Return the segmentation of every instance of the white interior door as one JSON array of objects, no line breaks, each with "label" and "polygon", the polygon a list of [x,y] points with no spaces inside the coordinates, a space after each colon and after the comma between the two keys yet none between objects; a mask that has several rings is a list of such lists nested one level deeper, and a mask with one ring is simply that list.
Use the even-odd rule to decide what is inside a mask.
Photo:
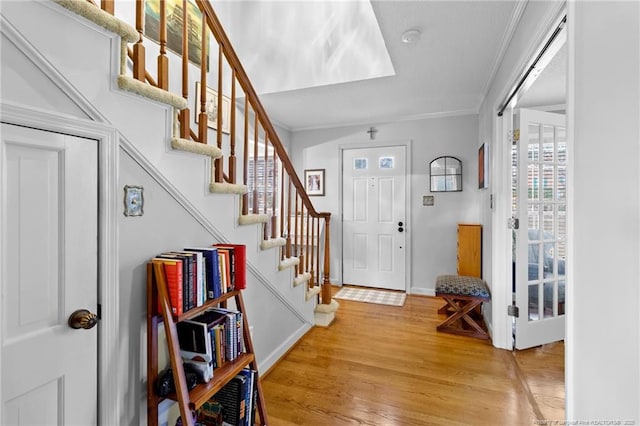
[{"label": "white interior door", "polygon": [[371,287],[398,290],[406,290],[405,276],[406,226],[406,150],[404,146],[385,147],[343,150],[343,283]]},{"label": "white interior door", "polygon": [[565,333],[565,264],[568,260],[566,256],[567,209],[567,163],[566,120],[564,115],[524,109],[520,109],[515,116],[516,123],[514,127],[519,130],[519,139],[516,143],[517,149],[517,186],[515,207],[520,226],[515,232],[516,303],[519,308],[519,315],[516,319],[515,344],[516,349],[523,349],[564,339]]},{"label": "white interior door", "polygon": [[2,124],[2,143],[0,152],[2,203],[1,290],[0,336],[1,420],[2,425],[97,425],[97,358],[98,327],[88,329],[71,329],[67,320],[74,311],[84,308],[96,314],[98,305],[97,263],[98,249],[98,146],[97,141],[6,124]]}]

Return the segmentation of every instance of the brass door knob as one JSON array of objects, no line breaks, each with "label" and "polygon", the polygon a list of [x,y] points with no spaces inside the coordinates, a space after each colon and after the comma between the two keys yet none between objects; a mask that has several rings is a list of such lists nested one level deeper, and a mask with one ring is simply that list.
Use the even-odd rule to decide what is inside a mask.
[{"label": "brass door knob", "polygon": [[68,319],[68,323],[71,328],[76,329],[90,329],[94,327],[97,323],[97,315],[96,315],[85,309],[81,309],[73,312]]}]

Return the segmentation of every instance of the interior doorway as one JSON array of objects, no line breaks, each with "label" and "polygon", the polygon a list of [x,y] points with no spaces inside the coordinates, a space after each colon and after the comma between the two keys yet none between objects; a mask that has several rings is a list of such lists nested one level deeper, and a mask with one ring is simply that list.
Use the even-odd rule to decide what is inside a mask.
[{"label": "interior doorway", "polygon": [[[567,192],[571,189],[567,180],[568,154],[566,144],[567,53],[566,44],[566,16],[561,16],[544,45],[540,47],[523,77],[501,109],[504,156],[510,156],[511,182],[505,182],[503,196],[511,200],[509,208],[511,216],[509,235],[511,248],[512,284],[511,335],[515,358],[525,369],[528,358],[535,357],[546,369],[546,373],[564,378],[564,343],[565,331],[564,314],[567,308],[564,301],[565,263],[572,261],[566,257],[567,217]],[[565,393],[563,387],[556,389],[547,389],[542,400],[552,403],[548,408],[555,418],[564,418]],[[541,392],[534,383],[527,383],[533,392]],[[509,167],[503,156],[504,166]]]}]

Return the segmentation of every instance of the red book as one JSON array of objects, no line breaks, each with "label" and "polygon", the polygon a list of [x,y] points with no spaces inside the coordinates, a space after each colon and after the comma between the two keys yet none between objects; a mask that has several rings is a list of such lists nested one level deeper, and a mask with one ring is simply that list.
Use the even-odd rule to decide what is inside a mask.
[{"label": "red book", "polygon": [[232,266],[234,277],[234,285],[236,290],[241,290],[246,288],[246,245],[240,244],[232,244],[223,243],[219,244],[214,244],[213,247],[224,248],[233,248],[233,266]]},{"label": "red book", "polygon": [[[151,260],[155,263],[159,262],[163,264],[164,268],[172,314],[178,316],[183,314],[183,269],[182,260],[178,259],[155,258]],[[158,312],[162,312],[162,308],[160,303],[160,299],[158,299]]]}]

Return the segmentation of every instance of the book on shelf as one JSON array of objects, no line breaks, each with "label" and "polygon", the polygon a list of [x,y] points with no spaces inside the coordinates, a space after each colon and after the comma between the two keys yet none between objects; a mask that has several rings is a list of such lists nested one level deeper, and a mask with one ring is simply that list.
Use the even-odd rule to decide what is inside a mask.
[{"label": "book on shelf", "polygon": [[220,282],[218,253],[216,247],[190,247],[184,249],[188,251],[197,251],[202,252],[205,272],[204,275],[204,279],[207,299],[214,299],[220,297],[221,294],[220,289]]},{"label": "book on shelf", "polygon": [[227,321],[227,316],[223,313],[212,309],[208,309],[191,320],[207,324],[209,336],[211,341],[212,353],[212,358],[213,367],[216,368],[222,366],[227,357],[224,353],[226,347],[225,336],[225,329]]},{"label": "book on shelf", "polygon": [[225,354],[227,360],[232,361],[236,359],[239,355],[245,351],[243,333],[244,329],[244,325],[242,312],[226,308],[217,307],[209,309],[218,312],[226,316],[225,329],[225,341],[226,347]]},{"label": "book on shelf", "polygon": [[192,258],[190,255],[188,256],[174,252],[165,252],[156,256],[156,258],[177,259],[181,260],[183,267],[182,281],[183,303],[182,311],[184,313],[193,308],[192,298],[191,294],[192,288],[191,284],[192,278],[192,268],[191,264]]},{"label": "book on shelf", "polygon": [[250,368],[245,368],[239,373],[247,378],[247,383],[244,395],[245,401],[245,408],[246,412],[244,426],[251,426],[255,424],[255,406],[257,399],[257,387],[255,382],[257,374],[257,371]]},{"label": "book on shelf", "polygon": [[[183,264],[181,259],[176,259],[156,257],[152,259],[152,263],[162,263],[165,274],[170,306],[171,304],[171,311],[174,316],[182,315],[184,311],[183,308]],[[158,297],[158,304],[157,308],[158,312],[163,311]]]},{"label": "book on shelf", "polygon": [[219,402],[222,406],[222,410],[223,424],[227,424],[235,426],[241,426],[245,425],[247,411],[246,409],[245,394],[247,391],[247,377],[239,373],[223,386],[213,397],[214,400]]},{"label": "book on shelf", "polygon": [[187,259],[188,267],[188,278],[186,287],[188,291],[189,306],[188,310],[189,310],[202,305],[201,304],[198,298],[198,266],[197,262],[198,258],[196,253],[183,251],[171,251],[166,254],[174,254]]},{"label": "book on shelf", "polygon": [[195,255],[195,264],[196,268],[194,274],[195,275],[194,284],[196,287],[195,293],[196,307],[201,306],[205,303],[207,298],[206,294],[205,281],[206,264],[204,262],[204,258],[202,252],[198,250],[184,249],[182,253]]},{"label": "book on shelf", "polygon": [[223,294],[233,290],[231,280],[231,259],[229,249],[223,248],[218,248],[219,259],[220,263],[221,285]]},{"label": "book on shelf", "polygon": [[214,367],[221,367],[226,361],[226,351],[225,328],[225,324],[218,324],[210,329],[212,339],[212,343],[214,359]]},{"label": "book on shelf", "polygon": [[221,243],[213,245],[219,249],[223,248],[231,250],[232,254],[231,263],[232,276],[233,288],[237,290],[241,290],[246,288],[246,245],[242,244]]}]

